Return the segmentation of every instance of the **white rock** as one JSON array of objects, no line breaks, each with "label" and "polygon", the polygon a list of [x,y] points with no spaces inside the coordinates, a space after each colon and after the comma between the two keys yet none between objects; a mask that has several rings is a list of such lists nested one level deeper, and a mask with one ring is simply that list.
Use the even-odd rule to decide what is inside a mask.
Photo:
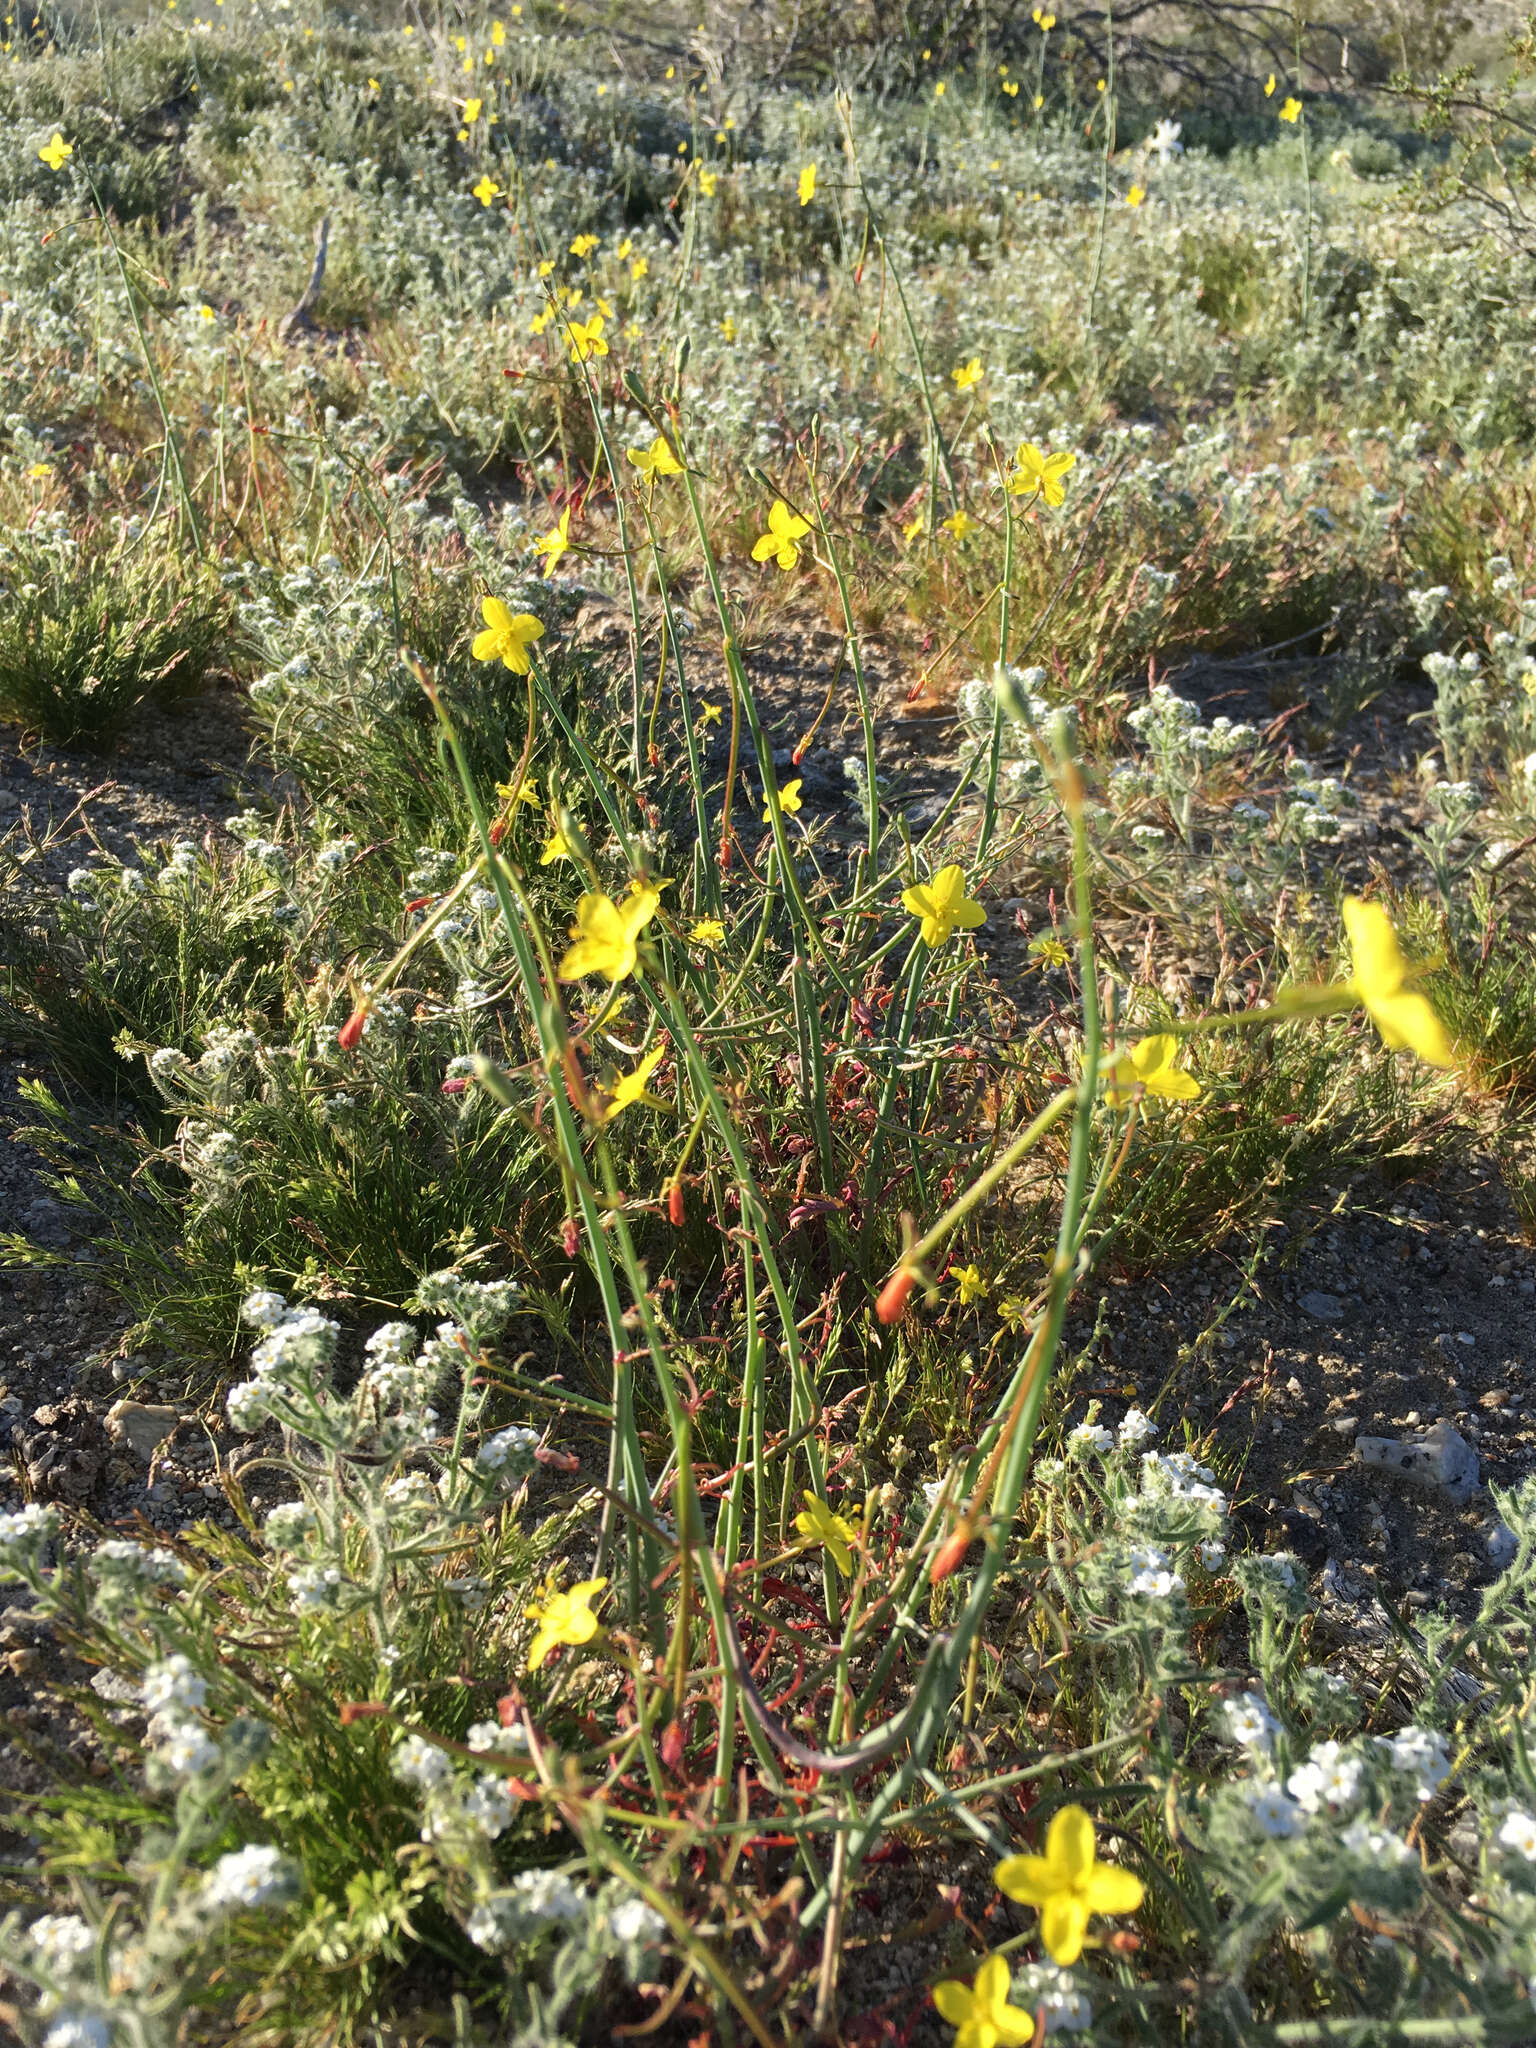
[{"label": "white rock", "polygon": [[1459,1505],[1469,1501],[1478,1488],[1480,1472],[1478,1455],[1464,1437],[1449,1423],[1441,1419],[1421,1437],[1411,1439],[1359,1436],[1354,1445],[1361,1463],[1397,1475],[1406,1482]]}]

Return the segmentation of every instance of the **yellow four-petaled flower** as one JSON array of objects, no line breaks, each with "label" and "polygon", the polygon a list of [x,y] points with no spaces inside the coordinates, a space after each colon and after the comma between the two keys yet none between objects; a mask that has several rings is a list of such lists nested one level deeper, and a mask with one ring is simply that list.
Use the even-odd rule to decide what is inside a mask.
[{"label": "yellow four-petaled flower", "polygon": [[851,1520],[835,1513],[823,1500],[807,1489],[802,1496],[806,1504],[805,1511],[795,1517],[795,1528],[807,1544],[825,1547],[841,1574],[848,1575],[852,1568],[852,1547],[860,1541],[861,1533],[856,1515]]},{"label": "yellow four-petaled flower", "polygon": [[1341,910],[1351,946],[1353,971],[1348,986],[1366,1010],[1386,1045],[1395,1049],[1409,1048],[1432,1066],[1449,1067],[1456,1061],[1450,1037],[1426,998],[1409,987],[1409,971],[1386,911],[1378,904],[1346,896]]},{"label": "yellow four-petaled flower", "polygon": [[683,467],[664,436],[658,434],[646,448],[632,447],[626,451],[627,459],[638,471],[646,483],[653,485],[659,478],[683,474]]},{"label": "yellow four-petaled flower", "polygon": [[1083,1807],[1071,1805],[1056,1813],[1048,1830],[1045,1856],[1019,1855],[1004,1859],[993,1872],[997,1885],[1011,1900],[1039,1908],[1041,1940],[1057,1965],[1071,1966],[1081,1955],[1091,1914],[1126,1914],[1139,1908],[1145,1893],[1142,1881],[1131,1871],[1096,1860],[1093,1822]]},{"label": "yellow four-petaled flower", "polygon": [[932,949],[945,943],[957,927],[966,930],[973,929],[985,922],[985,913],[980,904],[965,894],[965,870],[957,863],[942,868],[928,883],[917,884],[903,891],[901,899],[903,906],[920,921],[921,938]]},{"label": "yellow four-petaled flower", "polygon": [[557,969],[560,980],[569,982],[596,974],[614,984],[631,976],[637,963],[637,939],[660,905],[659,891],[639,886],[618,904],[603,893],[584,893],[578,903],[569,946]]},{"label": "yellow four-petaled flower", "polygon": [[1112,1106],[1120,1107],[1134,1099],[1138,1091],[1167,1099],[1188,1100],[1197,1098],[1202,1090],[1192,1077],[1175,1066],[1179,1042],[1173,1033],[1159,1033],[1145,1038],[1115,1059],[1110,1069],[1110,1080],[1107,1092]]},{"label": "yellow four-petaled flower", "polygon": [[1067,450],[1047,455],[1035,443],[1020,443],[1015,459],[1016,467],[1006,482],[1010,494],[1028,499],[1040,496],[1048,506],[1057,507],[1064,502],[1063,478],[1075,465],[1075,455]]},{"label": "yellow four-petaled flower", "polygon": [[73,154],[73,146],[63,138],[61,133],[55,131],[49,142],[38,149],[38,156],[51,170],[58,171]]},{"label": "yellow four-petaled flower", "polygon": [[481,608],[485,629],[475,636],[471,652],[476,660],[490,662],[500,659],[508,669],[518,674],[528,674],[531,666],[529,646],[543,636],[544,627],[536,617],[528,614],[513,614],[503,600],[489,596],[483,598]]},{"label": "yellow four-petaled flower", "polygon": [[1024,2048],[1036,2038],[1035,2016],[1008,2003],[1011,1984],[1009,1962],[1002,1954],[992,1954],[982,1962],[971,1985],[955,1980],[944,1980],[933,1988],[933,2003],[943,2018],[958,2029],[954,2048]]},{"label": "yellow four-petaled flower", "polygon": [[768,516],[768,530],[757,539],[752,549],[752,559],[760,563],[772,558],[783,571],[793,570],[800,558],[799,542],[812,530],[810,522],[792,511],[783,500],[775,500]]},{"label": "yellow four-petaled flower", "polygon": [[561,1645],[580,1646],[593,1639],[599,1625],[591,1606],[592,1597],[603,1590],[608,1582],[605,1576],[575,1584],[568,1592],[551,1592],[541,1603],[529,1603],[525,1613],[539,1625],[528,1651],[527,1668],[534,1671],[541,1666],[551,1649]]}]

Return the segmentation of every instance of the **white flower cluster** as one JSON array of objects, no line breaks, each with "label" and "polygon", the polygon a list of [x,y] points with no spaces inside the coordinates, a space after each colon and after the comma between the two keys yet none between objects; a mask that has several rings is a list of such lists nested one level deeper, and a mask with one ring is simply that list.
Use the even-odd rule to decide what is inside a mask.
[{"label": "white flower cluster", "polygon": [[588,1899],[560,1871],[526,1870],[515,1875],[509,1890],[482,1901],[471,1913],[466,1924],[469,1936],[479,1947],[493,1953],[509,1947],[515,1941],[532,1939],[557,1927],[579,1921],[587,1911]]},{"label": "white flower cluster", "polygon": [[1444,1738],[1436,1731],[1410,1724],[1389,1737],[1377,1738],[1377,1744],[1395,1772],[1413,1779],[1416,1798],[1422,1803],[1432,1799],[1450,1774],[1451,1764]]},{"label": "white flower cluster", "polygon": [[94,1584],[94,1606],[102,1615],[109,1618],[141,1604],[156,1588],[185,1584],[186,1569],[174,1554],[162,1547],[147,1548],[132,1540],[111,1538],[97,1544],[87,1568]]},{"label": "white flower cluster", "polygon": [[213,1867],[200,1893],[200,1904],[206,1912],[251,1910],[288,1901],[298,1893],[299,1877],[298,1867],[275,1846],[251,1843],[244,1848],[224,1854]]},{"label": "white flower cluster", "polygon": [[508,1483],[519,1483],[534,1467],[534,1453],[538,1446],[538,1432],[523,1425],[513,1425],[486,1439],[478,1448],[475,1461],[477,1468]]},{"label": "white flower cluster", "polygon": [[475,1344],[483,1344],[493,1337],[521,1304],[523,1290],[513,1281],[483,1282],[469,1279],[450,1268],[427,1275],[420,1282],[412,1305],[424,1312],[450,1315]]},{"label": "white flower cluster", "polygon": [[73,1914],[44,1914],[30,1923],[27,1930],[28,1939],[39,1962],[52,1973],[65,1977],[87,1966],[96,1949],[96,1936],[93,1930],[80,1916]]},{"label": "white flower cluster", "polygon": [[290,1422],[308,1421],[312,1426],[325,1406],[329,1390],[328,1372],[340,1332],[337,1324],[313,1308],[290,1308],[282,1296],[264,1288],[250,1294],[242,1306],[243,1320],[267,1332],[251,1354],[252,1379],[233,1385],[226,1397],[226,1411],[233,1427],[251,1433],[271,1414]]},{"label": "white flower cluster", "polygon": [[1338,1742],[1329,1740],[1315,1746],[1305,1762],[1292,1771],[1287,1780],[1287,1790],[1305,1813],[1315,1816],[1325,1811],[1339,1812],[1351,1805],[1359,1794],[1364,1771],[1364,1763],[1361,1755],[1343,1750]]},{"label": "white flower cluster", "polygon": [[58,1517],[54,1509],[34,1502],[26,1504],[18,1510],[0,1514],[0,1577],[14,1576],[19,1568],[30,1574],[36,1567],[41,1550],[57,1533]]},{"label": "white flower cluster", "polygon": [[1013,1978],[1013,2000],[1029,2015],[1043,2015],[1045,2035],[1085,2031],[1092,2023],[1092,2006],[1087,1996],[1078,1986],[1072,1972],[1049,1963],[1028,1964]]}]

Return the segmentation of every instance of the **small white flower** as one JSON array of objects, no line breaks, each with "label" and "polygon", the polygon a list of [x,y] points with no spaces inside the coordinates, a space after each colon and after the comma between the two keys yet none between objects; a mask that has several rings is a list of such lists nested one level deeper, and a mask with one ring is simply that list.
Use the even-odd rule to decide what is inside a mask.
[{"label": "small white flower", "polygon": [[513,1803],[504,1781],[491,1772],[483,1773],[466,1794],[463,1801],[463,1815],[477,1831],[490,1839],[495,1839],[510,1825],[513,1815]]},{"label": "small white flower", "polygon": [[152,1724],[150,1732],[155,1744],[155,1755],[158,1761],[176,1777],[199,1776],[213,1769],[220,1762],[220,1753],[216,1744],[200,1724],[190,1721],[167,1721],[158,1727]]},{"label": "small white flower", "polygon": [[1070,1447],[1084,1451],[1093,1450],[1105,1453],[1113,1447],[1114,1439],[1110,1430],[1100,1424],[1084,1422],[1073,1428],[1069,1433],[1067,1441]]},{"label": "small white flower", "polygon": [[1158,1434],[1158,1426],[1138,1407],[1133,1407],[1126,1412],[1120,1423],[1117,1434],[1118,1443],[1123,1448],[1132,1448]]},{"label": "small white flower", "polygon": [[295,1550],[301,1548],[306,1537],[316,1526],[315,1512],[306,1502],[296,1501],[280,1504],[269,1511],[263,1521],[263,1536],[273,1550]]},{"label": "small white flower", "polygon": [[297,1873],[291,1861],[271,1845],[252,1844],[221,1856],[203,1887],[202,1900],[208,1908],[254,1909],[292,1895],[297,1886]]},{"label": "small white flower", "polygon": [[140,1702],[149,1713],[157,1713],[174,1708],[193,1710],[201,1708],[206,1701],[207,1684],[195,1671],[185,1654],[178,1653],[148,1667],[140,1688]]},{"label": "small white flower", "polygon": [[514,1425],[483,1441],[476,1454],[475,1464],[484,1471],[520,1475],[532,1468],[533,1454],[538,1444],[538,1433],[527,1426]]},{"label": "small white flower", "polygon": [[1329,1741],[1316,1746],[1305,1764],[1293,1771],[1287,1782],[1289,1792],[1308,1813],[1317,1814],[1326,1808],[1336,1810],[1349,1805],[1357,1795],[1363,1770],[1360,1757],[1343,1754],[1337,1742]]},{"label": "small white flower", "polygon": [[586,1907],[586,1897],[560,1872],[548,1870],[524,1870],[512,1880],[512,1889],[523,1912],[536,1919],[551,1921],[573,1921],[581,1917]]},{"label": "small white flower", "polygon": [[95,1933],[80,1916],[73,1914],[45,1914],[32,1922],[27,1929],[28,1940],[46,1967],[63,1974],[77,1968],[94,1952],[96,1941]]},{"label": "small white flower", "polygon": [[472,1724],[465,1733],[465,1746],[477,1754],[492,1752],[524,1753],[528,1748],[528,1737],[521,1725],[504,1726],[497,1722],[488,1720]]},{"label": "small white flower", "polygon": [[666,1923],[660,1914],[639,1897],[625,1897],[608,1915],[610,1930],[615,1940],[622,1944],[655,1948],[664,1938],[667,1931]]},{"label": "small white flower", "polygon": [[452,1772],[451,1762],[445,1752],[419,1735],[410,1732],[397,1744],[390,1761],[393,1774],[404,1782],[426,1791],[444,1784]]},{"label": "small white flower", "polygon": [[99,2015],[67,2010],[59,2015],[43,2037],[43,2048],[111,2048],[112,2034],[109,2022]]},{"label": "small white flower", "polygon": [[1405,1841],[1394,1833],[1373,1827],[1363,1818],[1359,1818],[1343,1831],[1339,1838],[1343,1846],[1354,1854],[1377,1865],[1401,1864],[1411,1858],[1412,1852]]},{"label": "small white flower", "polygon": [[1536,1817],[1520,1808],[1512,1808],[1505,1817],[1496,1838],[1499,1844],[1516,1852],[1529,1861],[1536,1863]]},{"label": "small white flower", "polygon": [[1027,1966],[1016,1981],[1017,1994],[1027,2012],[1043,2014],[1045,2035],[1083,2031],[1092,2023],[1092,2007],[1086,1995],[1079,1989],[1071,1972],[1047,1963]]},{"label": "small white flower", "polygon": [[1246,1789],[1246,1797],[1254,1819],[1265,1834],[1276,1839],[1288,1839],[1298,1833],[1304,1823],[1302,1807],[1275,1785],[1255,1782]]},{"label": "small white flower", "polygon": [[1409,1725],[1390,1737],[1377,1738],[1378,1747],[1385,1751],[1394,1770],[1416,1778],[1416,1797],[1422,1802],[1430,1800],[1450,1774],[1451,1766],[1444,1738],[1435,1731]]},{"label": "small white flower", "polygon": [[473,1942],[487,1952],[495,1953],[507,1947],[515,1936],[519,1918],[518,1910],[510,1899],[498,1898],[476,1905],[466,1923],[466,1931]]},{"label": "small white flower", "polygon": [[1149,1546],[1138,1546],[1131,1551],[1129,1560],[1131,1571],[1126,1590],[1130,1596],[1163,1599],[1170,1597],[1183,1586],[1182,1578],[1170,1568],[1169,1561],[1164,1553]]},{"label": "small white flower", "polygon": [[1221,1709],[1225,1724],[1223,1731],[1228,1739],[1239,1746],[1267,1752],[1279,1725],[1262,1698],[1251,1691],[1246,1691],[1235,1698],[1222,1700]]}]

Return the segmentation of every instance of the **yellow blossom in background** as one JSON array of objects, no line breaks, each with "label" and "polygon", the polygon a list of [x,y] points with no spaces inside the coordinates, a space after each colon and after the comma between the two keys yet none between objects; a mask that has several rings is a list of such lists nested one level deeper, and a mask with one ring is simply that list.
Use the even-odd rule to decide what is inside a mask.
[{"label": "yellow blossom in background", "polygon": [[466,125],[471,126],[478,120],[482,111],[483,101],[478,97],[469,97],[464,103],[462,117]]},{"label": "yellow blossom in background", "polygon": [[632,240],[626,237],[617,247],[614,253],[619,260],[627,260],[634,253]]},{"label": "yellow blossom in background", "polygon": [[1268,76],[1263,89],[1266,97],[1270,97],[1275,93],[1277,83],[1276,76],[1272,71]]},{"label": "yellow blossom in background", "polygon": [[949,518],[942,522],[943,528],[951,533],[958,540],[963,540],[972,532],[978,530],[978,522],[961,508]]},{"label": "yellow blossom in background", "polygon": [[968,1306],[987,1297],[989,1290],[988,1283],[978,1268],[973,1263],[952,1271],[950,1277],[958,1286],[960,1306]]},{"label": "yellow blossom in background", "polygon": [[984,371],[980,358],[973,356],[968,362],[956,367],[951,373],[952,379],[958,391],[963,392],[972,388],[981,381]]},{"label": "yellow blossom in background", "polygon": [[503,189],[486,172],[472,189],[473,194],[481,203],[483,207],[489,208],[495,199],[501,195]]},{"label": "yellow blossom in background", "polygon": [[[457,131],[456,140],[461,144],[469,142],[469,130],[465,127]],[[293,89],[290,83],[288,90]]]},{"label": "yellow blossom in background", "polygon": [[540,855],[540,866],[549,866],[558,860],[572,857],[573,849],[564,832],[557,826],[547,839]]},{"label": "yellow blossom in background", "polygon": [[1121,1914],[1135,1911],[1142,1902],[1145,1887],[1135,1873],[1096,1860],[1093,1820],[1083,1808],[1075,1805],[1062,1808],[1051,1821],[1044,1856],[1020,1855],[1006,1858],[995,1867],[994,1877],[999,1889],[1016,1902],[1039,1908],[1041,1940],[1054,1961],[1063,1968],[1073,1965],[1081,1955],[1090,1916],[1095,1913]]},{"label": "yellow blossom in background", "polygon": [[473,658],[483,662],[492,662],[500,658],[508,669],[518,674],[529,674],[531,663],[528,647],[543,636],[544,627],[536,617],[528,614],[513,614],[502,600],[488,596],[483,599],[481,608],[485,629],[475,637],[472,646]]},{"label": "yellow blossom in background", "polygon": [[551,259],[543,259],[537,267],[537,276],[541,279],[546,278],[553,272],[554,264]]},{"label": "yellow blossom in background", "polygon": [[612,1121],[625,1109],[643,1098],[650,1075],[665,1056],[665,1047],[657,1047],[642,1058],[632,1072],[618,1077],[611,1088],[606,1091],[606,1101],[602,1116],[604,1122]]},{"label": "yellow blossom in background", "polygon": [[698,723],[701,728],[705,729],[720,722],[723,716],[722,707],[714,703],[706,702],[702,704]]},{"label": "yellow blossom in background", "polygon": [[752,560],[761,563],[773,558],[782,571],[792,570],[800,560],[800,550],[797,543],[811,531],[811,523],[795,513],[781,500],[775,500],[768,517],[768,531],[758,538],[752,547]]},{"label": "yellow blossom in background", "polygon": [[1067,966],[1071,957],[1068,947],[1058,938],[1052,934],[1043,934],[1030,941],[1028,952],[1045,966],[1058,968]]},{"label": "yellow blossom in background", "polygon": [[1282,105],[1279,111],[1279,118],[1283,121],[1293,124],[1297,122],[1303,110],[1302,103],[1294,97],[1288,97]]},{"label": "yellow blossom in background", "polygon": [[596,974],[614,984],[629,977],[637,964],[637,937],[654,916],[660,902],[659,891],[639,887],[617,905],[603,893],[588,893],[579,898],[570,946],[556,970],[561,981],[572,981]]},{"label": "yellow blossom in background", "polygon": [[660,478],[682,474],[684,469],[664,436],[658,434],[647,448],[633,447],[626,450],[626,457],[647,484],[652,485]]},{"label": "yellow blossom in background", "polygon": [[630,269],[631,278],[633,282],[639,282],[648,274],[649,266],[648,258],[644,256],[639,256],[632,261]]},{"label": "yellow blossom in background", "polygon": [[599,246],[599,237],[589,232],[577,236],[570,245],[570,253],[580,259],[588,257]]},{"label": "yellow blossom in background", "polygon": [[511,808],[520,803],[537,808],[540,802],[537,777],[525,776],[517,784],[499,783],[495,786],[495,794],[504,806]]},{"label": "yellow blossom in background", "polygon": [[737,334],[736,324],[728,314],[725,319],[721,322],[719,331],[722,339],[729,345],[733,345]]},{"label": "yellow blossom in background", "polygon": [[28,478],[34,480],[44,480],[53,473],[53,466],[47,462],[39,461],[31,465],[25,473]]},{"label": "yellow blossom in background", "polygon": [[802,207],[806,206],[814,196],[816,188],[817,168],[815,162],[803,167],[799,175],[798,186],[799,203]]},{"label": "yellow blossom in background", "polygon": [[1056,24],[1056,18],[1054,14],[1038,8],[1033,11],[1032,18],[1036,25],[1044,32],[1048,33]]},{"label": "yellow blossom in background", "polygon": [[[803,778],[794,778],[782,786],[778,793],[779,808],[784,815],[795,815],[802,809],[802,800],[799,794]],[[772,806],[766,803],[762,819],[764,824],[772,824]]]},{"label": "yellow blossom in background", "polygon": [[1150,1095],[1177,1100],[1193,1100],[1202,1093],[1197,1081],[1173,1065],[1180,1045],[1177,1037],[1170,1033],[1159,1033],[1141,1040],[1127,1053],[1116,1058],[1111,1067],[1108,1097],[1113,1106],[1119,1107],[1134,1099],[1138,1088]]},{"label": "yellow blossom in background", "polygon": [[1146,196],[1145,189],[1139,185],[1133,184],[1128,190],[1125,196],[1125,202],[1129,208],[1135,209],[1140,207]]},{"label": "yellow blossom in background", "polygon": [[1012,1975],[1007,1957],[993,1953],[982,1962],[970,1987],[957,1980],[943,1980],[933,1988],[933,2002],[940,2015],[958,2030],[953,2048],[1025,2048],[1036,2039],[1036,2015],[1008,2003]]},{"label": "yellow blossom in background", "polygon": [[506,32],[503,24],[498,20],[493,22],[491,29],[491,43],[498,48],[503,47],[506,40]]},{"label": "yellow blossom in background", "polygon": [[910,543],[924,532],[925,526],[924,516],[920,513],[902,529],[903,540]]},{"label": "yellow blossom in background", "polygon": [[724,942],[726,934],[724,925],[720,920],[710,917],[696,919],[688,934],[689,942],[707,951],[716,951]]},{"label": "yellow blossom in background", "polygon": [[945,943],[957,927],[967,930],[976,928],[986,921],[986,915],[980,904],[965,894],[965,871],[959,864],[950,864],[941,869],[928,883],[915,885],[902,891],[901,902],[908,911],[920,920],[920,933],[925,944],[933,949]]},{"label": "yellow blossom in background", "polygon": [[828,1551],[840,1573],[848,1575],[852,1568],[852,1548],[861,1538],[857,1518],[850,1520],[833,1512],[829,1506],[807,1489],[802,1495],[807,1509],[795,1517],[795,1527],[808,1546],[819,1545]]},{"label": "yellow blossom in background", "polygon": [[1346,896],[1341,911],[1351,946],[1353,973],[1347,985],[1366,1010],[1385,1044],[1392,1049],[1410,1049],[1431,1065],[1449,1068],[1455,1064],[1454,1048],[1443,1024],[1425,997],[1409,988],[1409,973],[1389,917],[1381,905]]},{"label": "yellow blossom in background", "polygon": [[533,543],[534,551],[544,557],[543,573],[546,578],[550,576],[561,558],[570,545],[569,532],[571,511],[568,506],[560,515],[556,527]]},{"label": "yellow blossom in background", "polygon": [[541,1666],[552,1649],[558,1646],[582,1646],[594,1637],[599,1625],[591,1606],[592,1597],[603,1590],[609,1582],[605,1576],[574,1585],[569,1592],[547,1592],[543,1602],[529,1604],[525,1612],[538,1626],[528,1652],[527,1668],[534,1671]]},{"label": "yellow blossom in background", "polygon": [[61,134],[56,131],[47,144],[39,147],[37,152],[39,159],[54,171],[60,170],[73,153],[73,145],[65,141]]},{"label": "yellow blossom in background", "polygon": [[207,304],[199,306],[199,318],[206,324],[212,324],[216,322],[217,316],[215,309]]},{"label": "yellow blossom in background", "polygon": [[1061,479],[1075,466],[1075,454],[1066,451],[1046,456],[1034,443],[1020,443],[1016,456],[1016,467],[1006,483],[1010,494],[1027,498],[1041,497],[1048,506],[1059,507],[1064,501],[1064,490]]},{"label": "yellow blossom in background", "polygon": [[584,362],[593,356],[606,356],[609,351],[603,332],[606,323],[601,313],[596,313],[585,323],[569,322],[568,335],[572,357],[576,362]]},{"label": "yellow blossom in background", "polygon": [[935,87],[935,98],[938,99],[943,97],[946,91],[946,81],[939,81]]},{"label": "yellow blossom in background", "polygon": [[707,168],[701,168],[699,175],[699,185],[702,196],[711,198],[715,194],[718,181],[717,173]]}]

